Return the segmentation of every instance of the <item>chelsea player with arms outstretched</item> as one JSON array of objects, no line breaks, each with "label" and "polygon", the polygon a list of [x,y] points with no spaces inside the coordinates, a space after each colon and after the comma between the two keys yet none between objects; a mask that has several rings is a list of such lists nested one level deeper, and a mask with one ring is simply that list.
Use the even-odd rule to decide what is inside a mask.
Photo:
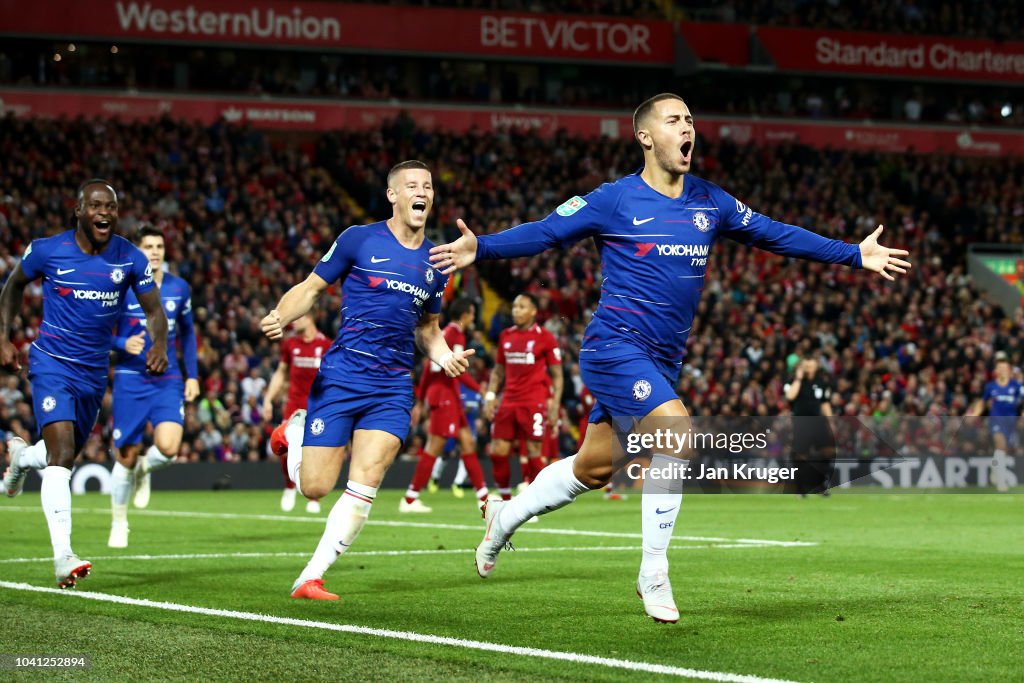
[{"label": "chelsea player with arms outstretched", "polygon": [[81,184],[77,196],[77,229],[33,241],[5,284],[0,297],[0,365],[10,370],[19,371],[18,352],[10,340],[11,327],[28,282],[42,277],[43,313],[39,334],[30,351],[29,374],[36,420],[42,432],[42,441],[30,447],[17,437],[8,441],[10,463],[3,482],[8,497],[20,494],[28,468],[42,470],[41,501],[49,528],[54,555],[56,579],[61,588],[74,586],[77,579],[87,576],[92,564],[77,557],[71,548],[71,470],[95,423],[107,385],[110,339],[115,324],[124,308],[128,291],[133,289],[145,314],[153,344],[146,356],[145,371],[158,375],[167,368],[167,322],[152,273],[144,255],[127,240],[115,234],[118,220],[118,200],[114,189],[105,180],[93,179]]},{"label": "chelsea player with arms outstretched", "polygon": [[[481,259],[502,259],[534,255],[553,247],[564,247],[592,236],[601,255],[604,279],[600,301],[583,339],[579,362],[583,380],[596,399],[585,438],[577,454],[548,466],[524,492],[508,503],[488,503],[486,534],[476,553],[477,572],[484,578],[493,570],[500,550],[518,527],[530,519],[570,504],[579,494],[604,487],[624,462],[612,421],[626,431],[638,420],[638,431],[649,433],[660,427],[682,434],[688,429],[688,412],[675,392],[688,335],[698,306],[710,249],[717,239],[725,237],[779,254],[873,270],[888,279],[910,267],[904,252],[879,245],[881,226],[858,245],[828,239],[798,227],[776,222],[756,212],[708,181],[689,175],[695,137],[694,120],[683,99],[673,94],[660,94],[641,104],[634,114],[634,135],[644,152],[644,169],[579,197],[573,197],[542,221],[527,223],[496,234],[477,237],[459,219],[460,239],[432,250],[432,260],[447,273]],[[657,621],[676,622],[678,615],[668,577],[667,550],[682,499],[681,482],[668,482],[653,494],[650,480],[642,497],[643,558],[636,587],[648,615]],[[652,469],[682,454],[663,448],[652,451]]]}]

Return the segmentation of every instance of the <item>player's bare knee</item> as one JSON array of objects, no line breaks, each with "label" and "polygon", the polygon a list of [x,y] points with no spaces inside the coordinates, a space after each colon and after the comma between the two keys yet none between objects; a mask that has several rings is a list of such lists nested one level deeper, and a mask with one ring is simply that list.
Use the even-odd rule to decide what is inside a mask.
[{"label": "player's bare knee", "polygon": [[303,482],[301,494],[308,499],[318,500],[324,498],[331,492],[332,487],[322,486],[314,483],[310,484]]},{"label": "player's bare knee", "polygon": [[330,494],[333,489],[333,483],[330,484],[325,481],[313,479],[312,481],[301,480],[301,492],[306,498],[313,499],[320,499]]},{"label": "player's bare knee", "polygon": [[176,440],[161,443],[159,441],[154,444],[159,452],[165,457],[173,460],[177,455],[180,445],[180,439]]},{"label": "player's bare knee", "polygon": [[172,459],[176,456],[180,448],[183,432],[182,427],[175,423],[169,422],[163,422],[158,425],[154,431],[153,442],[159,452],[167,458]]}]

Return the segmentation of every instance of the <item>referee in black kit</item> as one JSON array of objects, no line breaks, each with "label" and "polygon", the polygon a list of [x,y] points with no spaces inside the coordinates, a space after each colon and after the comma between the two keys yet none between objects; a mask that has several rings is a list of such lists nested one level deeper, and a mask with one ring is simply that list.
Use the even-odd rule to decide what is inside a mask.
[{"label": "referee in black kit", "polygon": [[835,439],[828,419],[833,415],[830,402],[832,387],[828,374],[821,368],[817,359],[812,354],[808,354],[797,363],[794,379],[784,386],[785,397],[791,403],[793,416],[792,457],[792,466],[798,468],[794,484],[795,492],[805,497],[809,492],[828,496],[834,470],[835,450]]}]

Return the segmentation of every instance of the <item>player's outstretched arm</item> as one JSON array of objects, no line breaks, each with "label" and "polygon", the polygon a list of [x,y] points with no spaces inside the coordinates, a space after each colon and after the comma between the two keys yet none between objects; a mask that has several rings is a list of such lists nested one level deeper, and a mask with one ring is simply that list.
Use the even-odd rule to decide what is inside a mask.
[{"label": "player's outstretched arm", "polygon": [[564,203],[544,219],[519,225],[499,232],[478,237],[471,232],[461,218],[456,221],[461,236],[452,243],[436,246],[431,249],[431,262],[446,275],[460,268],[464,268],[477,260],[494,259],[507,259],[532,256],[554,247],[565,247],[586,238],[598,234],[615,200],[615,192],[603,186],[587,195],[585,199],[577,196]]},{"label": "player's outstretched arm", "polygon": [[315,273],[311,273],[305,280],[289,289],[281,299],[276,307],[267,314],[261,321],[261,327],[264,334],[271,340],[278,340],[283,337],[283,333],[289,324],[311,310],[316,303],[322,293],[329,285],[324,279]]},{"label": "player's outstretched arm", "polygon": [[161,300],[158,288],[155,287],[137,296],[147,319],[146,329],[153,343],[147,353],[146,366],[149,372],[155,374],[161,374],[167,369],[168,363],[167,337],[168,333],[168,323]]},{"label": "player's outstretched arm", "polygon": [[863,268],[878,273],[884,278],[891,281],[896,280],[890,273],[905,274],[911,267],[911,263],[898,257],[909,256],[908,250],[888,248],[878,243],[878,239],[883,231],[883,226],[879,225],[876,230],[861,242],[859,246]]},{"label": "player's outstretched arm", "polygon": [[469,266],[477,259],[478,238],[460,217],[455,223],[460,231],[461,236],[453,242],[432,247],[430,251],[430,259],[436,268],[441,269],[442,274],[447,275],[455,271]]},{"label": "player's outstretched arm", "polygon": [[20,364],[18,360],[18,350],[10,340],[11,326],[23,299],[24,290],[30,280],[23,271],[20,263],[18,263],[4,285],[0,297],[0,366],[15,371],[20,370]]},{"label": "player's outstretched arm", "polygon": [[467,370],[469,365],[469,357],[475,354],[475,349],[452,351],[445,340],[439,325],[440,314],[430,313],[424,313],[419,320],[415,333],[415,340],[418,347],[429,359],[441,366],[449,377],[457,377]]},{"label": "player's outstretched arm", "polygon": [[878,239],[884,229],[881,225],[862,242],[858,245],[828,238],[798,226],[779,222],[758,213],[716,186],[711,186],[710,191],[722,218],[720,233],[725,237],[784,256],[826,263],[842,264],[855,268],[859,267],[876,272],[886,279],[894,280],[893,273],[904,275],[911,266],[910,262],[898,257],[910,255],[907,250],[889,248],[879,244]]}]

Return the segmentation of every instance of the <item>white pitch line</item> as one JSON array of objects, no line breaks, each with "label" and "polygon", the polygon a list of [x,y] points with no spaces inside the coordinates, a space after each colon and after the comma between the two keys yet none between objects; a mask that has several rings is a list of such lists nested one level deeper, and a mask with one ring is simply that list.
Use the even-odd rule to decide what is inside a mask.
[{"label": "white pitch line", "polygon": [[63,591],[59,589],[14,582],[0,581],[0,588],[58,595],[67,598],[75,598],[206,616],[316,629],[469,649],[584,664],[590,664],[610,668],[726,683],[794,683],[786,680],[764,678],[758,676],[700,670],[668,665],[525,647],[412,632],[266,615],[254,613],[210,608],[85,591]]},{"label": "white pitch line", "polygon": [[[208,519],[297,522],[324,524],[326,517],[231,513],[218,513],[186,511],[132,510],[132,516],[174,517]],[[764,539],[739,539],[719,537],[689,536],[672,536],[674,540],[690,541],[708,543],[749,544],[755,547],[808,547],[817,546],[816,542],[783,541]],[[540,528],[523,525],[516,534],[529,533],[607,538],[641,539],[642,535],[638,533],[597,531],[557,528]],[[382,520],[370,520],[365,523],[369,525],[409,528],[418,528],[480,532],[484,529],[483,525],[470,525]],[[40,508],[27,506],[0,506],[0,511],[37,512]],[[111,511],[107,508],[76,508],[73,512],[109,515]]]},{"label": "white pitch line", "polygon": [[[86,558],[92,561],[134,560],[143,561],[172,560],[237,559],[255,559],[308,557],[310,552],[236,552],[234,553],[212,553],[144,555],[112,555]],[[468,548],[458,549],[422,549],[366,551],[346,551],[345,556],[402,556],[468,554],[474,551]],[[642,548],[638,546],[566,546],[564,547],[536,547],[516,548],[515,553],[580,552],[603,552],[638,551]],[[719,545],[714,544],[688,545],[671,545],[668,550],[693,550],[719,548],[739,549],[769,547],[744,543]],[[53,557],[0,558],[0,564],[17,564],[43,562],[53,562]]]}]

